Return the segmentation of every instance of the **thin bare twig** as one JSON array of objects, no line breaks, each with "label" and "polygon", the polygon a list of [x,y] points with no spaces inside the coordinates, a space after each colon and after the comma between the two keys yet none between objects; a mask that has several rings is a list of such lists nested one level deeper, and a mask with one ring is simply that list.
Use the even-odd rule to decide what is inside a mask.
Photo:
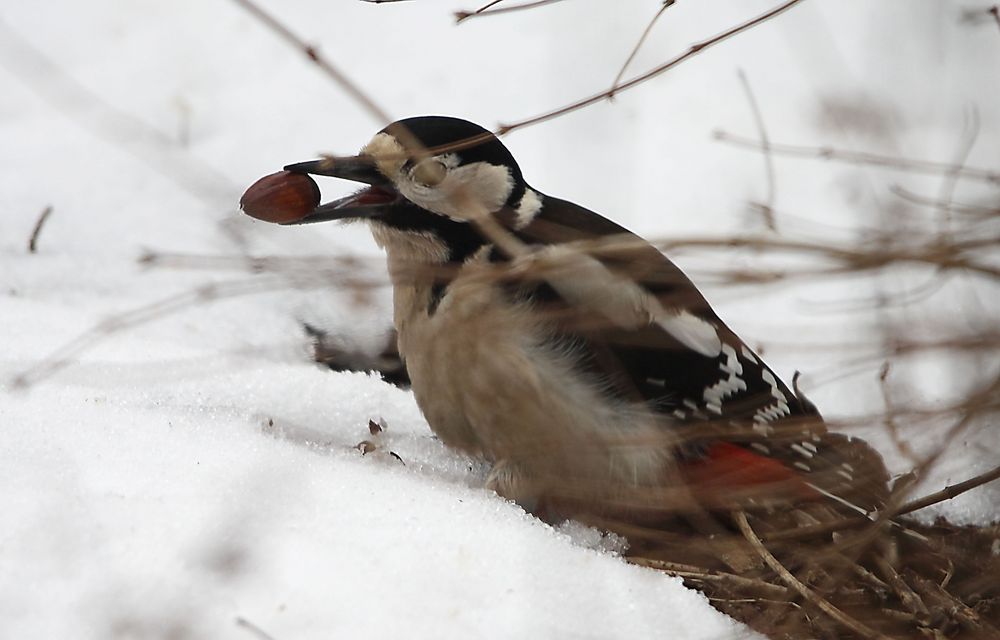
[{"label": "thin bare twig", "polygon": [[209,285],[168,297],[110,318],[98,324],[51,353],[36,364],[16,375],[10,383],[14,388],[26,388],[73,364],[76,357],[97,345],[118,331],[135,327],[148,323],[189,308],[197,302],[233,297],[289,287],[286,279],[275,279],[271,282],[263,283],[257,278]]},{"label": "thin bare twig", "polygon": [[265,11],[251,0],[233,0],[270,29],[291,45],[302,51],[304,55],[318,67],[371,115],[376,118],[380,126],[392,121],[387,112],[375,103],[373,99],[364,92],[315,48],[293,33],[289,28]]},{"label": "thin bare twig", "polygon": [[947,238],[951,232],[952,214],[952,200],[960,178],[962,169],[978,137],[980,124],[978,111],[973,108],[967,118],[963,127],[965,134],[952,164],[953,168],[946,173],[942,182],[941,191],[939,195],[940,209],[942,215],[941,224],[941,233]]},{"label": "thin bare twig", "polygon": [[1000,268],[972,261],[964,252],[970,248],[961,242],[928,245],[921,247],[894,247],[870,249],[862,247],[837,247],[819,242],[797,241],[759,237],[714,238],[691,238],[654,243],[663,250],[675,250],[683,248],[763,248],[811,253],[841,262],[850,271],[861,271],[884,267],[890,264],[907,262],[926,263],[942,269],[961,268],[995,278],[1000,278]]},{"label": "thin bare twig", "polygon": [[[939,200],[917,194],[898,185],[889,185],[889,191],[895,195],[911,203],[928,207],[939,208],[947,204]],[[952,211],[978,217],[989,218],[1000,216],[1000,207],[996,207],[950,202]]]},{"label": "thin bare twig", "polygon": [[379,257],[357,256],[349,254],[337,255],[258,256],[246,258],[220,254],[188,254],[147,251],[136,260],[142,267],[187,270],[236,270],[254,273],[290,273],[300,280],[303,273],[324,274],[320,277],[331,277],[338,285],[345,274],[354,274],[357,281],[365,282],[367,286],[382,286],[388,282],[382,276],[363,277],[358,273],[365,271],[376,274],[384,270],[384,259]]},{"label": "thin bare twig", "polygon": [[739,589],[747,589],[768,597],[783,600],[787,600],[790,594],[787,588],[759,579],[746,577],[731,573],[706,569],[699,567],[650,558],[638,557],[630,557],[626,560],[631,564],[659,570],[669,574],[694,581],[710,583],[733,587]]},{"label": "thin bare twig", "polygon": [[771,569],[777,573],[781,580],[807,600],[838,622],[855,633],[865,638],[876,638],[880,640],[891,640],[887,637],[846,614],[799,580],[767,549],[753,530],[748,521],[745,512],[739,511],[733,514],[738,527],[751,546]]},{"label": "thin bare twig", "polygon": [[[892,292],[891,297],[894,303],[900,307],[912,305],[931,297],[942,290],[951,281],[951,274],[935,271],[928,275],[926,281],[899,291]],[[816,310],[827,309],[841,313],[847,313],[868,312],[886,302],[886,294],[875,293],[874,294],[845,297],[835,301],[817,301],[813,303]]]},{"label": "thin bare twig", "polygon": [[[269,28],[295,47],[299,49],[314,63],[318,66],[382,124],[392,120],[387,113],[331,63],[318,53],[316,49],[294,34],[289,28],[272,16],[264,11],[251,0],[234,0]],[[475,200],[474,196],[464,189],[453,195],[464,210],[476,213],[470,216],[469,220],[483,236],[512,256],[522,255],[528,252],[525,246],[514,236],[505,230],[483,206]],[[402,141],[410,153],[417,157],[426,156],[430,151],[405,127],[397,123],[390,128],[390,132]]]},{"label": "thin bare twig", "polygon": [[242,617],[237,617],[235,621],[236,625],[246,630],[255,636],[259,640],[275,640],[274,637],[264,631],[258,626]]},{"label": "thin bare twig", "polygon": [[631,63],[644,43],[657,21],[669,7],[675,4],[675,0],[664,0],[661,7],[654,15],[646,27],[613,81],[609,93],[608,97],[613,98],[618,86],[628,67]]},{"label": "thin bare twig", "polygon": [[1000,631],[981,616],[972,608],[946,591],[944,586],[936,583],[912,571],[906,571],[914,585],[915,590],[928,600],[940,610],[945,610],[961,622],[966,629],[974,631],[975,635],[969,636],[982,638],[991,637],[995,638],[1000,637]]},{"label": "thin bare twig", "polygon": [[917,510],[953,496],[995,479],[996,469],[926,497],[905,504],[901,501],[914,488],[916,478],[925,476],[929,469],[935,465],[948,447],[977,415],[997,410],[995,396],[1000,386],[1000,375],[989,384],[969,395],[963,404],[962,416],[944,434],[940,446],[921,460],[910,473],[906,481],[898,482],[884,508],[878,512],[874,522],[866,518],[848,517],[837,521],[808,526],[767,535],[768,541],[783,541],[821,535],[835,531],[863,526],[869,527],[854,543],[862,546],[873,540],[882,527],[890,525],[900,526],[891,519],[897,516]]},{"label": "thin bare twig", "polygon": [[888,432],[893,443],[900,452],[912,463],[916,464],[918,461],[917,457],[908,443],[904,441],[900,435],[896,419],[896,414],[888,387],[888,378],[891,365],[887,360],[883,365],[879,375],[879,385],[885,407],[885,417],[883,424]]},{"label": "thin bare twig", "polygon": [[460,23],[470,18],[477,17],[483,17],[522,10],[535,8],[559,2],[563,0],[538,0],[517,5],[490,10],[490,8],[504,0],[493,0],[487,4],[474,11],[456,11],[454,14],[456,19],[456,23]]},{"label": "thin bare twig", "polygon": [[[741,33],[766,22],[802,2],[804,0],[789,0],[754,18],[739,24],[717,35],[692,45],[683,53],[645,73],[620,84],[614,93],[618,93],[630,89],[650,79],[663,73],[707,49],[727,40]],[[541,123],[602,101],[609,98],[609,92],[605,91],[534,117],[508,124],[501,124],[498,128],[497,135],[504,135],[518,129]]]},{"label": "thin bare twig", "polygon": [[37,250],[37,242],[43,227],[53,210],[52,206],[48,205],[42,211],[35,224],[28,243],[28,252],[34,254]]},{"label": "thin bare twig", "polygon": [[748,79],[743,69],[738,69],[738,75],[752,111],[759,136],[764,158],[768,186],[766,199],[759,207],[766,226],[771,231],[777,231],[774,210],[776,191],[776,179],[773,158],[770,152],[770,142],[762,115]]},{"label": "thin bare twig", "polygon": [[493,0],[473,11],[456,11],[454,14],[457,24],[472,16],[480,14],[490,8],[505,0]]},{"label": "thin bare twig", "polygon": [[984,473],[962,482],[950,485],[941,490],[910,502],[899,508],[897,515],[907,514],[955,497],[970,490],[996,480],[1000,478],[1000,465]]},{"label": "thin bare twig", "polygon": [[[778,155],[845,162],[851,164],[863,164],[880,166],[933,175],[955,171],[964,178],[968,178],[1000,183],[1000,172],[986,169],[970,167],[956,167],[952,164],[882,155],[878,154],[837,149],[828,146],[816,147],[771,143],[769,147],[770,151]],[[732,134],[722,130],[714,132],[714,138],[719,141],[741,147],[761,150],[761,144],[757,140]]]},{"label": "thin bare twig", "polygon": [[[1000,388],[1000,375],[994,377],[991,383],[976,391],[968,394],[965,403],[965,408],[960,417],[943,435],[941,443],[936,450],[927,455],[911,472],[914,478],[926,477],[927,472],[934,466],[947,449],[971,423],[973,419],[983,413],[995,411],[996,405],[997,392]],[[877,521],[898,515],[900,510],[903,506],[901,501],[916,483],[904,483],[903,487],[898,491],[894,489],[885,509],[885,513],[880,515]]]},{"label": "thin bare twig", "polygon": [[234,186],[225,176],[177,144],[176,140],[164,134],[133,115],[107,102],[103,96],[85,87],[50,58],[0,19],[0,64],[23,81],[25,85],[53,107],[69,116],[74,122],[99,138],[127,152],[195,197],[215,207],[231,199]]},{"label": "thin bare twig", "polygon": [[925,623],[930,618],[930,614],[924,602],[913,590],[910,586],[881,554],[876,554],[873,561],[877,570],[881,573],[883,578],[893,590],[903,605],[915,618],[919,623]]}]

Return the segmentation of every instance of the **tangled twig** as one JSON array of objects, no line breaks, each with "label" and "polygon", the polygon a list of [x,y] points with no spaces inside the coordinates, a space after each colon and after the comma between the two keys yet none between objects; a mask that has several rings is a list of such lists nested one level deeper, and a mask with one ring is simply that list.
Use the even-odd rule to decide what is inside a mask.
[{"label": "tangled twig", "polygon": [[734,513],[734,518],[741,532],[752,547],[772,570],[791,588],[832,618],[861,637],[880,640],[891,640],[891,639],[847,615],[798,579],[767,549],[751,527],[744,512],[741,511]]}]

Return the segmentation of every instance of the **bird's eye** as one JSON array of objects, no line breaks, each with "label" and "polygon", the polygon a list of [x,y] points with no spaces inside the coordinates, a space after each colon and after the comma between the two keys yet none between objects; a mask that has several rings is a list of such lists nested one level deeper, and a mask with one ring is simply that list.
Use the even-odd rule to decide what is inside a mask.
[{"label": "bird's eye", "polygon": [[443,181],[447,173],[447,167],[439,160],[435,158],[427,158],[418,162],[412,169],[411,174],[414,180],[426,186],[431,187],[438,185]]}]

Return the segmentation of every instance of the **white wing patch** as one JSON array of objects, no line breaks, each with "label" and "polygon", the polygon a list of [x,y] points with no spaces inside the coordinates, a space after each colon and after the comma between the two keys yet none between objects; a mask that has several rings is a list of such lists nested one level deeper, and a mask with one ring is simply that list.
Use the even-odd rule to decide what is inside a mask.
[{"label": "white wing patch", "polygon": [[722,344],[721,351],[726,357],[726,362],[720,364],[720,369],[729,376],[704,390],[703,398],[708,409],[721,414],[721,402],[726,398],[738,392],[747,390],[746,381],[740,377],[743,372],[743,367],[734,348],[727,344]]},{"label": "white wing patch", "polygon": [[631,329],[649,323],[649,314],[645,307],[648,294],[635,283],[613,273],[595,258],[575,249],[559,245],[553,245],[516,260],[516,266],[530,272],[534,270],[568,302],[604,315],[617,326]]},{"label": "white wing patch", "polygon": [[797,453],[808,459],[814,458],[814,453],[805,448],[802,444],[797,444],[793,443],[790,448]]},{"label": "white wing patch", "polygon": [[651,302],[656,305],[660,316],[656,321],[658,325],[687,347],[708,357],[717,357],[722,350],[723,346],[716,329],[712,324],[686,311],[681,311],[675,314],[666,313],[655,299]]},{"label": "white wing patch", "polygon": [[754,417],[754,421],[759,424],[772,421],[791,413],[790,409],[787,403],[787,398],[779,388],[776,379],[770,371],[765,369],[761,373],[761,377],[771,388],[771,394],[774,399],[774,402],[758,410]]},{"label": "white wing patch", "polygon": [[540,195],[530,188],[526,188],[522,197],[515,210],[517,218],[515,224],[515,229],[522,229],[529,225],[542,208],[542,200]]},{"label": "white wing patch", "polygon": [[556,245],[544,248],[518,261],[521,268],[541,267],[543,279],[570,303],[602,314],[617,326],[628,330],[656,324],[685,346],[707,357],[719,357],[723,345],[714,325],[684,310],[665,309],[652,294],[636,282],[612,272],[602,262],[587,254],[569,247]]}]

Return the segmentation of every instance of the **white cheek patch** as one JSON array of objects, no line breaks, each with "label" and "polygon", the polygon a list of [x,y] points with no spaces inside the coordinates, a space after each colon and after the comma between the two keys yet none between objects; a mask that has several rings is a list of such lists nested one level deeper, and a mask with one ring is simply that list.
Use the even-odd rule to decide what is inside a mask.
[{"label": "white cheek patch", "polygon": [[434,187],[424,186],[406,176],[400,177],[395,186],[404,197],[420,207],[455,220],[466,221],[499,210],[506,202],[514,186],[513,179],[507,167],[481,162],[452,168],[443,181]]},{"label": "white cheek patch", "polygon": [[522,229],[529,225],[541,209],[542,205],[541,196],[536,192],[530,188],[526,188],[525,192],[515,210],[516,214],[515,229]]}]

